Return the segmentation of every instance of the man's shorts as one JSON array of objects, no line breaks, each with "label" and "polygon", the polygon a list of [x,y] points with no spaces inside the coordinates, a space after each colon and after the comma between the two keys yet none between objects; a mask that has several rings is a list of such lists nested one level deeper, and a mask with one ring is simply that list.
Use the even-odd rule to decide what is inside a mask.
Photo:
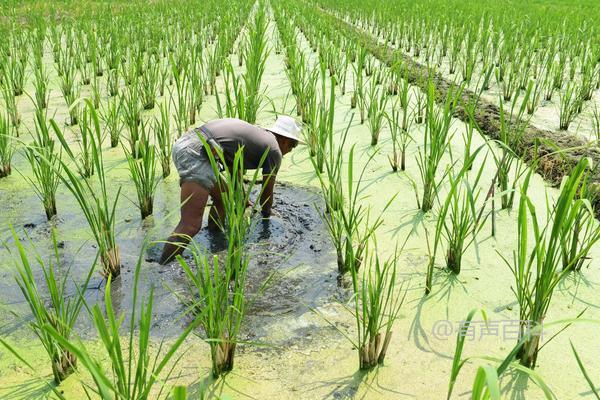
[{"label": "man's shorts", "polygon": [[173,162],[180,176],[180,186],[185,182],[193,182],[197,183],[210,192],[216,182],[216,178],[210,161],[207,155],[202,142],[197,136],[201,133],[197,130],[191,130],[183,135],[174,143],[172,151]]}]

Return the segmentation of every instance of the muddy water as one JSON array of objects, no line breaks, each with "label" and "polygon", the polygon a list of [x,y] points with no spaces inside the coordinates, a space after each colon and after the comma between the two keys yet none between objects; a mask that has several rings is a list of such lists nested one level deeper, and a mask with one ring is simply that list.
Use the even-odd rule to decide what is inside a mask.
[{"label": "muddy water", "polygon": [[[280,183],[277,188],[276,199],[273,209],[276,214],[267,221],[255,215],[248,240],[247,248],[250,258],[247,281],[248,315],[242,333],[248,339],[261,340],[266,337],[274,320],[288,325],[306,311],[306,307],[318,307],[325,303],[347,296],[337,284],[337,273],[330,266],[334,251],[318,211],[321,200],[315,189]],[[161,282],[185,296],[188,291],[180,266],[175,262],[163,267],[156,264],[162,245],[155,245],[148,249],[143,269],[146,282]],[[158,305],[156,318],[160,333],[172,331],[178,334],[184,325],[173,323],[173,315],[180,315],[184,310],[179,301],[172,296],[171,290],[161,291],[167,302]],[[224,256],[226,243],[221,233],[211,233],[205,228],[194,239],[197,245],[218,256]],[[182,256],[193,264],[191,253],[187,249]],[[270,340],[268,345],[284,345]]]},{"label": "muddy water", "polygon": [[[268,326],[266,319],[277,317],[294,319],[308,307],[316,307],[335,297],[337,292],[336,271],[328,267],[333,256],[333,249],[318,211],[321,200],[315,189],[282,184],[277,189],[274,210],[276,214],[270,220],[254,217],[248,243],[250,258],[248,277],[248,295],[252,300],[249,307],[248,336],[261,337]],[[140,257],[141,267],[139,291],[143,296],[154,290],[154,333],[163,337],[175,337],[185,326],[185,320],[177,322],[186,309],[176,296],[188,293],[187,279],[177,261],[163,267],[156,262],[162,249],[162,243],[149,244],[146,251]],[[112,301],[117,313],[123,312],[126,316],[133,305],[132,292],[134,281],[134,271],[137,260],[134,256],[140,249],[140,237],[121,241],[120,248],[125,257],[122,273],[112,284]],[[61,240],[58,244],[63,271],[68,271],[70,277],[85,277],[90,266],[74,259],[94,259],[94,246],[84,246],[71,261],[68,253],[77,246],[76,240]],[[27,306],[8,268],[3,268],[0,286],[0,303],[18,313],[27,313]],[[60,225],[60,221],[47,222],[34,219],[24,224],[21,238],[36,243],[47,241],[53,226]],[[212,233],[203,228],[194,239],[198,247],[217,255],[224,255],[226,244],[222,233]],[[98,304],[103,307],[105,282],[99,275],[94,275],[84,292],[89,305]],[[21,330],[25,321],[18,319],[1,327],[0,335]],[[91,327],[85,314],[78,325],[78,330],[84,338]],[[70,296],[77,296],[80,279],[68,280]],[[183,257],[193,264],[190,251],[186,250]],[[85,222],[80,216],[74,218],[83,227]],[[36,247],[39,251],[50,250],[49,244],[43,248]],[[43,253],[42,258],[47,259],[51,255]],[[38,276],[38,285],[42,280],[42,276]],[[147,228],[141,227],[141,234]],[[8,240],[7,247],[12,247]]]}]

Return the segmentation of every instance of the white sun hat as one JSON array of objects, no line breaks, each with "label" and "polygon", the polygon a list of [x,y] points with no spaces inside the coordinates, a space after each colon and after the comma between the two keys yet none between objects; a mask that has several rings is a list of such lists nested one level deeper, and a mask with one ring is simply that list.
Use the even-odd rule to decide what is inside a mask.
[{"label": "white sun hat", "polygon": [[277,119],[274,125],[266,129],[278,135],[295,140],[299,143],[306,144],[300,137],[301,128],[296,122],[294,118],[286,115],[280,115]]}]

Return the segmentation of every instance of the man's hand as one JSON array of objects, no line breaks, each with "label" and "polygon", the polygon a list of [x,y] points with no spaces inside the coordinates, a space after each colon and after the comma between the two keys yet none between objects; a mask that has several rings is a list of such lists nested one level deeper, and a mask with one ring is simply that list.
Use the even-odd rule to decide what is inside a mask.
[{"label": "man's hand", "polygon": [[266,174],[263,178],[262,190],[261,199],[261,203],[262,208],[261,212],[264,218],[268,218],[272,215],[273,193],[275,182],[275,175],[266,176]]}]

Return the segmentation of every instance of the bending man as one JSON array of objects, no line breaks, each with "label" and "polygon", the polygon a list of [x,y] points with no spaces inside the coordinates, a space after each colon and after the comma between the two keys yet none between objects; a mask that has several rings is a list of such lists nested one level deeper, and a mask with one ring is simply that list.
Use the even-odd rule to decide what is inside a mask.
[{"label": "bending man", "polygon": [[300,129],[292,117],[280,116],[271,128],[262,128],[238,119],[223,119],[210,121],[199,128],[191,130],[178,139],[173,146],[173,160],[180,177],[181,220],[163,248],[160,264],[166,264],[183,251],[190,238],[194,237],[201,228],[204,211],[209,195],[213,202],[208,221],[208,229],[217,229],[218,221],[222,221],[224,211],[219,186],[203,144],[198,135],[202,135],[209,144],[221,146],[226,163],[232,162],[238,149],[243,146],[244,169],[257,169],[263,156],[267,151],[267,154],[262,166],[263,182],[261,201],[263,217],[270,218],[273,201],[273,191],[277,173],[283,157],[298,145]]}]

